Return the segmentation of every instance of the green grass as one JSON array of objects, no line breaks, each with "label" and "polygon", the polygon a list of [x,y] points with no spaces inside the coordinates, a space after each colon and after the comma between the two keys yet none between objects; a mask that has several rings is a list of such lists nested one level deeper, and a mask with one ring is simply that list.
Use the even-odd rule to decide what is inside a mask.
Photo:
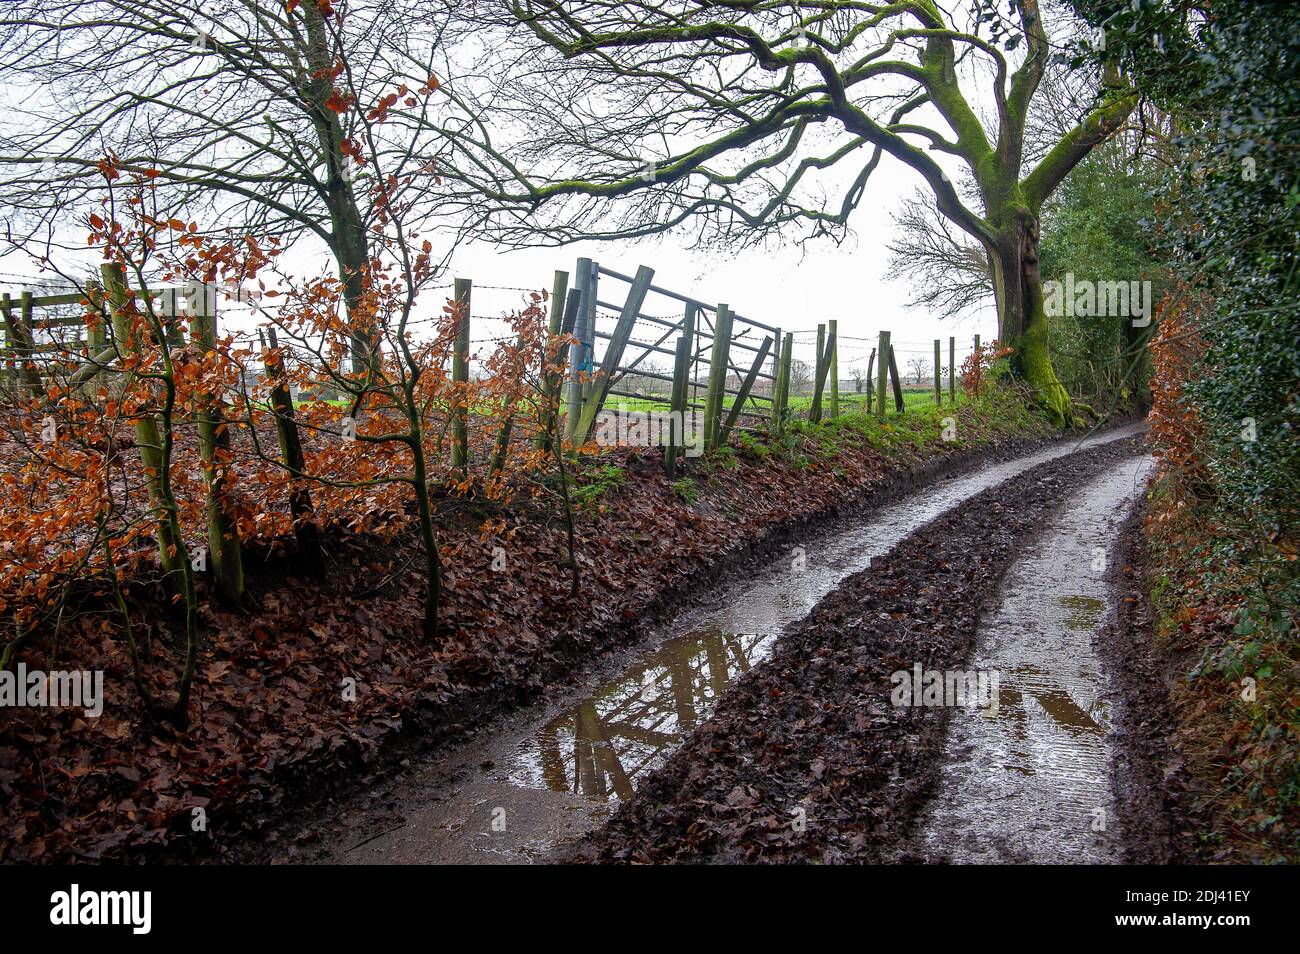
[{"label": "green grass", "polygon": [[689,506],[693,506],[697,501],[699,494],[699,490],[693,479],[686,477],[673,482],[671,487],[675,495],[684,503]]},{"label": "green grass", "polygon": [[[670,403],[666,400],[633,398],[611,395],[606,402],[605,407],[612,410],[622,407],[630,411],[670,410]],[[933,388],[911,388],[903,390],[904,408],[935,407]],[[860,412],[864,408],[865,394],[860,392],[840,392],[840,413]],[[805,414],[812,408],[812,395],[793,395],[789,398],[788,405],[791,412]],[[747,410],[764,415],[770,414],[771,404],[767,401],[750,399],[747,403]],[[829,413],[829,392],[823,396],[823,414]],[[735,395],[727,395],[723,406],[729,409],[735,402]],[[893,393],[891,389],[887,397],[887,408],[895,407]],[[943,406],[948,407],[948,394],[945,387],[943,394]],[[702,404],[703,392],[697,397]]]},{"label": "green grass", "polygon": [[[904,409],[935,406],[933,388],[913,388],[903,390]],[[861,412],[865,406],[865,394],[860,392],[841,392],[839,396],[841,413]],[[789,397],[789,407],[793,410],[806,412],[812,408],[812,395],[798,395]],[[895,405],[892,388],[887,394],[886,407],[892,410]],[[823,394],[823,413],[829,413],[829,394]],[[943,406],[948,407],[948,395],[946,387],[943,392]]]},{"label": "green grass", "polygon": [[582,508],[589,508],[594,506],[608,493],[626,482],[626,472],[622,466],[615,464],[605,464],[593,469],[582,472],[579,478],[581,483],[573,489],[572,496],[575,506]]},{"label": "green grass", "polygon": [[[915,454],[940,445],[955,448],[978,445],[985,439],[998,434],[1044,432],[1045,423],[1021,387],[991,382],[978,397],[958,393],[956,405],[950,403],[946,389],[942,393],[942,402],[936,406],[933,388],[911,388],[903,391],[904,410],[897,413],[892,389],[887,398],[883,419],[865,411],[864,394],[859,391],[840,395],[840,415],[829,418],[829,395],[823,397],[823,418],[816,426],[806,419],[813,400],[807,395],[791,397],[786,430],[779,440],[768,434],[765,420],[756,430],[734,430],[727,446],[715,450],[701,461],[706,486],[722,473],[736,468],[742,459],[761,461],[773,454],[782,455],[797,470],[805,470],[865,444],[884,453],[900,450]],[[652,400],[612,398],[608,406],[641,411],[666,409],[666,405]],[[598,478],[580,496],[584,501],[595,502],[608,488],[606,479]],[[951,425],[950,440],[943,433]]]}]

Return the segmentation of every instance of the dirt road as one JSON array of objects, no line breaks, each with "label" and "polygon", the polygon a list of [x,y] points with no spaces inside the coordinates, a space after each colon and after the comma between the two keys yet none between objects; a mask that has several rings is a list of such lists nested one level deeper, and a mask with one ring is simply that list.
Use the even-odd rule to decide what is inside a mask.
[{"label": "dirt road", "polygon": [[[613,840],[619,832],[642,839],[657,834],[627,823],[645,812],[637,792],[645,783],[658,787],[654,802],[661,821],[673,814],[672,779],[699,767],[701,735],[732,723],[740,706],[746,727],[765,715],[737,700],[747,691],[774,679],[784,694],[800,676],[781,657],[810,651],[799,635],[820,630],[823,605],[842,601],[859,576],[904,558],[897,552],[920,537],[949,534],[948,545],[988,550],[979,577],[984,586],[963,596],[987,602],[1017,549],[1057,512],[1070,513],[1066,497],[1084,491],[1092,474],[1105,483],[1091,512],[1108,501],[1124,511],[1134,497],[1136,448],[1125,443],[1133,427],[1053,447],[936,483],[866,516],[831,527],[758,566],[709,604],[689,610],[645,644],[615,657],[582,685],[487,727],[473,742],[346,803],[328,818],[314,820],[285,835],[269,860],[319,860],[333,863],[528,862],[555,860],[596,829],[579,850],[585,857],[620,857]],[[1028,498],[1016,483],[1046,467],[1055,477],[1026,481],[1039,487],[1042,505],[1016,534],[989,527],[1006,545],[980,546],[981,539],[961,543],[944,521],[983,510],[980,501],[1000,494],[1021,503]],[[664,833],[678,848],[648,853],[647,860],[738,857],[733,850],[700,852],[692,839]],[[1004,711],[1031,726],[1037,724],[1014,699],[1026,692],[1019,672],[1003,686]],[[908,844],[894,836],[891,849],[933,858],[951,856],[943,841]],[[900,780],[910,818],[922,808],[914,790],[928,773]],[[937,710],[929,728],[937,753],[950,713]],[[829,769],[811,756],[798,769],[816,785]],[[1083,532],[1080,519],[1045,532],[1043,547],[1051,537]],[[750,798],[740,779],[720,796],[744,803]],[[789,832],[811,852],[806,805],[804,832]],[[629,807],[605,830],[598,830],[622,803]],[[873,692],[887,703],[889,684],[873,684]],[[886,827],[911,830],[900,814]],[[1082,589],[1073,595],[1084,601],[1102,598]],[[1078,601],[1071,612],[1084,614],[1092,604]],[[970,647],[957,639],[949,649],[966,652]],[[924,601],[927,583],[912,579]],[[789,820],[782,804],[778,830]],[[1085,693],[1083,710],[1097,708]],[[1091,531],[1101,541],[1105,526]],[[1088,665],[1075,659],[1072,672]]]}]

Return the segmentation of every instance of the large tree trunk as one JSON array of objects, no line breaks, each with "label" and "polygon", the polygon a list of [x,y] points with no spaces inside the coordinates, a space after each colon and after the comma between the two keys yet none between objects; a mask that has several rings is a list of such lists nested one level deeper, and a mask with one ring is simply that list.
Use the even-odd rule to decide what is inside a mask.
[{"label": "large tree trunk", "polygon": [[1038,262],[1038,218],[1026,209],[1021,208],[1012,213],[999,233],[999,242],[989,253],[999,320],[999,344],[1015,349],[1010,359],[1013,373],[1032,387],[1054,421],[1063,427],[1070,424],[1073,416],[1070,398],[1054,372],[1049,349],[1049,332]]}]

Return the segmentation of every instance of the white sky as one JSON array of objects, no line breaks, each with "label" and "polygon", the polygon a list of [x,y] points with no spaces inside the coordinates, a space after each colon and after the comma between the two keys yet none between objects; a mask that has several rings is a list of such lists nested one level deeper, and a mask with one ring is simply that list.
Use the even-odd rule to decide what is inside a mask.
[{"label": "white sky", "polygon": [[[746,249],[729,256],[720,251],[688,249],[676,236],[630,242],[579,242],[567,246],[513,250],[482,243],[466,243],[454,253],[449,276],[474,280],[473,315],[487,317],[518,306],[524,294],[485,286],[550,289],[555,268],[574,272],[575,261],[582,255],[629,276],[642,264],[655,268],[655,284],[714,304],[726,303],[737,313],[789,331],[814,332],[819,321],[838,320],[840,377],[847,378],[855,363],[864,370],[872,343],[854,338],[873,339],[882,328],[891,331],[903,373],[912,355],[931,356],[933,338],[942,338],[946,362],[948,336],[956,335],[959,358],[976,333],[986,342],[996,336],[996,318],[991,305],[961,319],[907,307],[908,281],[889,281],[887,244],[896,230],[890,215],[922,181],[916,173],[886,155],[872,176],[862,202],[849,221],[855,235],[838,247],[830,240],[814,240],[802,248]],[[0,259],[0,289],[16,293],[23,285],[14,275],[37,275],[34,266],[11,254]],[[329,259],[306,247],[293,250],[285,259],[303,271],[334,269]],[[251,331],[260,321],[248,310],[225,308],[221,327]],[[812,362],[815,334],[796,334],[796,357]],[[476,341],[504,333],[504,325],[477,321],[471,335]],[[621,302],[625,286],[606,278],[599,289],[602,300]],[[431,295],[421,301],[421,312],[434,313],[442,302]],[[661,299],[644,309],[648,314],[668,313]],[[652,360],[662,368],[672,363],[667,355],[655,355]],[[601,331],[612,331],[612,318],[600,323]]]},{"label": "white sky", "polygon": [[[468,277],[476,283],[472,314],[486,317],[520,305],[522,293],[485,287],[504,286],[550,289],[555,268],[573,271],[577,257],[586,256],[629,276],[641,263],[656,268],[655,284],[712,303],[728,303],[736,313],[797,333],[795,356],[811,362],[817,324],[833,317],[840,325],[840,377],[848,377],[855,364],[863,369],[877,332],[890,329],[905,373],[911,356],[931,356],[933,338],[941,337],[946,361],[948,336],[957,336],[959,356],[969,349],[974,333],[988,341],[997,334],[992,302],[963,318],[907,307],[908,281],[890,281],[887,245],[896,230],[890,215],[923,183],[919,175],[886,154],[869,180],[864,197],[848,222],[854,234],[839,247],[827,239],[787,248],[738,250],[734,253],[686,248],[687,241],[672,235],[635,242],[582,242],[563,247],[514,250],[478,243],[463,244],[453,256],[450,277]],[[312,242],[292,249],[283,262],[302,274],[334,272],[333,262]],[[36,275],[36,268],[16,255],[0,256],[0,290],[19,292],[23,283],[14,276]],[[222,312],[222,329],[250,331],[261,321],[254,312],[229,307]],[[505,331],[500,323],[479,321],[472,330],[474,340],[488,339]],[[966,92],[978,105],[987,94],[987,80],[966,82]],[[931,152],[957,182],[963,169],[955,158]],[[601,289],[603,300],[621,302],[624,288],[607,280]],[[440,293],[421,299],[419,312],[434,315],[441,307]],[[831,172],[826,183],[851,178],[858,168],[847,163]],[[654,362],[662,368],[671,363],[669,356],[655,355]],[[612,331],[612,319],[604,318],[600,330]],[[669,313],[648,303],[647,313]],[[639,328],[635,337],[644,338],[649,329]]]}]

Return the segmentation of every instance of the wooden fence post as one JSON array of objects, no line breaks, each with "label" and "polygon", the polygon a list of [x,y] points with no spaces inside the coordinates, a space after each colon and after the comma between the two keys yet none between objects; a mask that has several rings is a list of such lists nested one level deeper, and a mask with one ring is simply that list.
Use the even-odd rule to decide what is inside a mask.
[{"label": "wooden fence post", "polygon": [[956,400],[955,375],[956,375],[955,354],[955,337],[950,335],[949,342],[949,366],[948,370],[949,386],[949,396],[950,404],[955,406]]},{"label": "wooden fence post", "polygon": [[277,352],[275,359],[264,358],[264,369],[271,386],[269,398],[276,425],[278,441],[286,470],[290,473],[289,502],[300,558],[305,569],[313,576],[324,576],[325,566],[317,528],[313,522],[314,508],[310,493],[305,483],[305,461],[283,357],[279,352],[276,332],[273,326],[267,328],[270,348]]},{"label": "wooden fence post", "polygon": [[[565,435],[561,433],[558,403],[561,399],[561,391],[568,363],[565,348],[561,348],[556,356],[559,365],[549,372],[551,380],[550,401],[544,421],[548,428],[544,449],[549,453],[553,448],[553,441],[560,440],[561,447],[556,449],[561,451]],[[581,310],[583,294],[579,289],[573,288],[568,291],[558,332],[560,338],[572,335]]]},{"label": "wooden fence post", "polygon": [[462,481],[466,479],[469,461],[468,444],[468,357],[470,342],[470,324],[472,289],[472,280],[457,278],[454,282],[454,298],[457,323],[453,354],[453,385],[462,385],[456,389],[452,414],[452,466]]},{"label": "wooden fence post", "polygon": [[86,285],[86,315],[88,351],[92,357],[108,346],[108,335],[105,327],[102,307],[103,303],[103,294],[101,284],[96,281],[88,281]]},{"label": "wooden fence post", "polygon": [[710,360],[710,368],[705,408],[705,450],[712,450],[717,446],[721,420],[721,413],[725,398],[725,385],[728,368],[730,339],[732,324],[731,312],[727,304],[718,304],[714,331],[714,337]]},{"label": "wooden fence post", "polygon": [[767,335],[764,339],[757,356],[742,385],[723,426],[719,435],[719,444],[725,444],[730,433],[738,419],[744,403],[748,398],[771,348],[773,343],[773,338]]},{"label": "wooden fence post", "polygon": [[941,339],[934,339],[934,387],[936,403],[936,407],[941,407],[942,403],[941,354]]},{"label": "wooden fence post", "polygon": [[697,404],[699,386],[696,378],[701,350],[701,342],[697,330],[699,307],[695,302],[691,302],[686,305],[683,320],[683,334],[691,341],[690,360],[688,367],[688,403]]},{"label": "wooden fence post", "polygon": [[589,260],[587,284],[586,289],[588,293],[584,298],[584,302],[579,323],[576,327],[576,334],[580,341],[580,348],[578,370],[585,375],[585,380],[581,381],[581,396],[583,403],[589,399],[595,386],[594,352],[598,319],[597,304],[598,299],[599,271],[598,263]]},{"label": "wooden fence post", "polygon": [[773,376],[771,386],[772,407],[773,413],[775,409],[780,365],[783,352],[782,344],[784,339],[781,329],[777,328],[774,332],[774,342],[771,354]]},{"label": "wooden fence post", "polygon": [[809,414],[809,420],[811,424],[818,424],[822,417],[822,400],[827,368],[825,359],[826,341],[826,326],[819,322],[817,329],[817,337],[815,359],[813,396]]},{"label": "wooden fence post", "polygon": [[6,353],[12,357],[14,367],[12,371],[6,367],[0,368],[0,380],[7,388],[11,377],[16,388],[20,387],[23,379],[24,364],[19,352],[18,339],[18,333],[14,325],[11,296],[5,292],[0,300],[0,317],[3,321],[5,336],[3,343],[3,347]]},{"label": "wooden fence post", "polygon": [[974,338],[973,366],[974,364],[974,385],[975,395],[978,396],[979,392],[982,373],[981,360],[981,355],[980,336],[975,333]]},{"label": "wooden fence post", "polygon": [[569,273],[563,270],[555,270],[553,277],[553,284],[551,294],[551,308],[548,320],[548,333],[553,336],[559,334],[562,325],[567,296]]},{"label": "wooden fence post", "polygon": [[[164,498],[162,481],[163,465],[162,439],[157,418],[150,414],[138,413],[133,420],[136,444],[145,471],[150,502],[157,512],[160,563],[171,587],[177,590],[178,584],[173,574],[183,573],[185,549],[180,541],[173,537],[169,521],[163,512]],[[109,305],[116,346],[121,354],[140,353],[137,330],[133,326],[128,309],[128,296],[123,267],[115,263],[103,263],[101,267],[101,279]],[[124,390],[129,387],[130,375],[124,384]]]},{"label": "wooden fence post", "polygon": [[889,359],[888,363],[889,373],[892,380],[894,394],[897,413],[903,413],[905,405],[896,359],[895,349],[891,346],[889,349]]},{"label": "wooden fence post", "polygon": [[692,340],[689,335],[681,335],[677,341],[670,405],[670,441],[664,456],[666,474],[670,480],[675,477],[679,446],[684,447],[687,394]]},{"label": "wooden fence post", "polygon": [[568,365],[572,376],[568,384],[568,392],[566,396],[565,437],[571,437],[576,426],[582,405],[582,383],[580,379],[582,365],[585,316],[593,294],[591,286],[591,260],[587,258],[579,258],[576,266],[575,287],[580,296],[580,303],[572,334],[579,340],[569,346],[569,354]]},{"label": "wooden fence post", "polygon": [[786,333],[777,370],[773,408],[774,433],[779,437],[783,434],[785,421],[787,413],[793,346],[793,333]]},{"label": "wooden fence post", "polygon": [[876,390],[876,416],[882,420],[885,416],[886,395],[888,383],[888,363],[887,356],[891,353],[890,336],[890,331],[880,331],[879,336],[878,353],[879,357]]},{"label": "wooden fence post", "polygon": [[831,318],[828,322],[829,328],[829,340],[830,354],[829,369],[831,389],[830,404],[830,415],[833,419],[840,414],[839,401],[838,357],[837,334],[837,320]]},{"label": "wooden fence post", "polygon": [[568,271],[556,270],[554,273],[548,329],[548,336],[544,345],[543,366],[540,370],[540,388],[543,410],[543,415],[538,433],[534,439],[534,446],[537,450],[548,451],[550,435],[554,425],[547,418],[551,413],[556,384],[545,366],[551,343],[559,335],[565,309],[569,275]]},{"label": "wooden fence post", "polygon": [[14,317],[10,295],[6,292],[0,302],[6,333],[6,347],[12,354],[15,365],[15,380],[20,390],[25,386],[34,397],[40,395],[42,389],[41,376],[34,362],[35,346],[32,331],[32,293],[28,291],[21,294],[20,314]]},{"label": "wooden fence post", "polygon": [[[229,474],[230,438],[222,410],[224,403],[221,395],[207,392],[197,395],[198,410],[197,422],[203,478],[207,493],[206,511],[208,547],[219,591],[231,602],[239,601],[244,589],[241,543],[238,528],[229,503],[227,491]],[[205,294],[202,303],[189,315],[192,339],[207,363],[207,356],[216,350],[216,320]],[[166,333],[170,345],[173,333],[169,328]],[[179,333],[178,323],[172,326]]]},{"label": "wooden fence post", "polygon": [[23,365],[28,375],[28,382],[34,397],[39,396],[43,390],[40,372],[36,362],[36,349],[33,327],[33,292],[23,291],[20,301],[20,319],[16,325],[22,337],[23,345],[29,356]]}]

